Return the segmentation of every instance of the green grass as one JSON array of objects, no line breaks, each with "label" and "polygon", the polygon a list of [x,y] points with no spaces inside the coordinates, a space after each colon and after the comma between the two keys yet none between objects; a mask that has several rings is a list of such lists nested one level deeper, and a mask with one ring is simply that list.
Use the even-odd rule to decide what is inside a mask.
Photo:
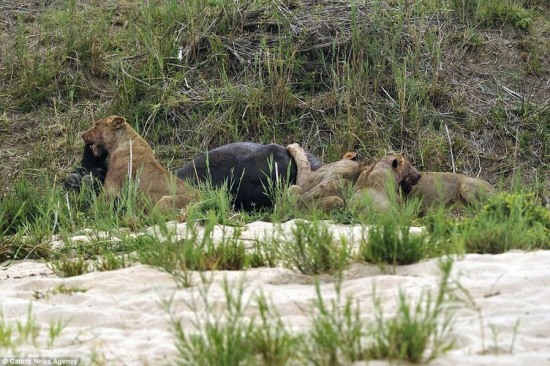
[{"label": "green grass", "polygon": [[438,239],[436,230],[433,230],[434,235],[431,236],[425,232],[416,233],[412,232],[413,222],[417,215],[420,207],[418,200],[412,200],[406,201],[401,204],[396,201],[396,197],[390,197],[391,205],[389,212],[376,216],[374,220],[375,224],[368,229],[368,235],[366,240],[361,240],[360,257],[365,261],[377,264],[383,267],[390,264],[394,273],[397,265],[403,265],[415,263],[425,258],[442,254],[437,244]]},{"label": "green grass", "polygon": [[[365,317],[360,304],[342,294],[342,277],[335,282],[335,297],[328,301],[324,296],[318,281],[315,286],[316,296],[311,313],[311,327],[303,333],[292,332],[262,292],[250,298],[245,293],[244,279],[231,285],[226,278],[221,285],[225,296],[224,306],[213,306],[210,295],[212,283],[202,285],[192,299],[187,300],[187,305],[197,318],[191,323],[183,323],[173,308],[172,298],[162,302],[169,315],[178,353],[177,364],[215,365],[262,364],[282,365],[291,363],[325,365],[344,365],[356,362],[386,359],[391,362],[429,362],[452,348],[454,340],[454,312],[458,305],[453,295],[458,286],[450,277],[452,261],[444,258],[440,264],[442,272],[438,288],[435,292],[424,290],[415,303],[400,290],[396,299],[398,306],[396,314],[389,316],[382,307],[374,289],[373,295],[374,317]],[[255,317],[248,315],[252,309],[257,309]]]},{"label": "green grass", "polygon": [[282,244],[280,256],[287,267],[295,269],[304,274],[315,274],[336,272],[343,269],[351,260],[351,256],[350,249],[344,239],[339,244],[326,225],[321,222],[303,222],[297,221],[296,226],[292,231],[292,237],[284,240]]},{"label": "green grass", "polygon": [[[155,4],[96,5],[65,0],[44,8],[30,23],[21,19],[13,27],[14,38],[2,53],[6,68],[1,68],[0,79],[6,87],[0,99],[7,110],[32,112],[55,106],[54,119],[64,125],[69,114],[73,120],[65,126],[72,145],[78,140],[77,132],[91,116],[115,112],[125,116],[147,138],[173,154],[181,162],[195,152],[237,140],[285,143],[299,141],[315,153],[333,160],[344,151],[359,148],[365,156],[373,156],[389,146],[406,148],[419,161],[432,150],[446,156],[447,146],[423,146],[421,138],[426,132],[445,138],[440,127],[446,124],[459,131],[464,127],[453,118],[475,119],[476,106],[467,105],[455,87],[445,82],[442,67],[454,67],[455,60],[445,60],[445,54],[462,53],[464,44],[455,42],[458,33],[508,25],[527,30],[544,21],[536,12],[546,7],[540,3],[511,0],[486,1],[476,0],[423,1],[412,4],[407,1],[355,3],[348,7],[320,3],[316,6],[290,3],[287,11],[266,1],[187,1],[181,4],[173,0]],[[347,27],[349,38],[327,34],[316,24],[328,16],[334,16],[334,27]],[[466,158],[475,154],[475,141],[467,141]],[[435,169],[449,169],[449,161],[430,162]],[[456,20],[467,22],[466,30],[455,30]],[[538,52],[542,57],[548,48],[544,44]],[[260,31],[259,36],[251,35],[251,27]],[[530,127],[522,124],[520,132],[528,132]],[[535,135],[537,139],[547,139],[543,133]],[[514,138],[502,132],[501,138]]]},{"label": "green grass", "polygon": [[364,343],[364,338],[367,332],[367,326],[361,318],[360,304],[349,297],[342,299],[341,288],[343,278],[338,278],[335,286],[336,298],[330,302],[324,299],[321,293],[320,283],[316,282],[316,298],[312,320],[312,326],[307,336],[307,341],[303,350],[304,357],[310,364],[323,365],[348,364],[364,360],[368,360]]},{"label": "green grass", "polygon": [[414,363],[427,362],[452,348],[453,342],[454,308],[449,298],[455,290],[450,277],[453,262],[449,259],[443,259],[440,265],[442,276],[436,293],[434,294],[430,291],[423,291],[415,305],[401,289],[399,292],[397,313],[392,317],[388,319],[380,304],[380,300],[374,295],[376,325],[371,329],[373,341],[368,351],[371,356],[378,359],[387,359],[391,361],[405,361]]},{"label": "green grass", "polygon": [[[199,311],[195,308],[196,321],[190,326],[181,322],[171,308],[170,301],[165,304],[167,310],[170,314],[172,329],[176,338],[176,345],[178,352],[177,364],[184,365],[190,364],[203,365],[236,365],[250,363],[254,356],[254,345],[250,340],[253,336],[255,323],[246,321],[243,316],[246,306],[243,299],[244,283],[239,283],[235,292],[225,280],[223,287],[226,297],[226,303],[222,315],[214,310],[208,299],[208,287],[202,289],[198,303],[190,303],[192,309],[200,305],[204,306],[206,311]],[[200,334],[194,334],[194,330],[199,330]]]},{"label": "green grass", "polygon": [[66,257],[50,262],[50,267],[54,272],[54,273],[60,277],[69,277],[78,276],[90,272],[90,263],[82,257],[80,256],[76,258],[70,258]]},{"label": "green grass", "polygon": [[[32,303],[29,304],[26,318],[21,320],[11,321],[6,320],[5,316],[2,309],[0,309],[0,350],[18,355],[18,347],[27,344],[33,344],[36,348],[41,346],[50,348],[56,341],[67,324],[60,319],[50,321],[49,326],[46,331],[46,335],[44,335],[45,331],[38,322],[36,318],[33,314]],[[42,338],[46,338],[46,343],[42,344]]]},{"label": "green grass", "polygon": [[158,267],[172,275],[178,286],[183,287],[190,287],[193,283],[193,271],[234,270],[239,270],[249,267],[252,260],[251,254],[247,253],[243,243],[239,240],[240,228],[233,229],[226,227],[222,229],[221,238],[215,239],[215,233],[216,215],[211,215],[208,221],[204,222],[201,233],[194,220],[187,222],[187,235],[180,239],[173,230],[162,224],[157,227],[157,234],[143,235],[131,240],[137,249],[137,259],[140,263],[152,265]]},{"label": "green grass", "polygon": [[256,320],[256,325],[252,332],[251,338],[254,350],[259,355],[264,364],[273,365],[286,365],[294,356],[300,343],[298,337],[286,328],[282,320],[280,315],[274,307],[270,305],[268,300],[263,293],[256,297],[256,303],[259,313],[259,320]]},{"label": "green grass", "polygon": [[463,235],[462,240],[468,252],[497,254],[513,249],[533,250],[550,248],[550,211],[536,203],[532,194],[523,194],[501,193],[491,198],[476,216],[465,221],[462,225],[461,231]]},{"label": "green grass", "polygon": [[[0,39],[0,136],[0,263],[29,258],[44,259],[58,276],[76,276],[92,270],[116,270],[140,262],[170,272],[179,287],[197,286],[200,278],[211,271],[282,265],[309,276],[340,273],[356,258],[391,268],[446,254],[499,253],[512,249],[531,250],[550,248],[550,218],[541,203],[549,195],[549,106],[545,82],[548,78],[550,8],[545,0],[455,0],[335,2],[231,0],[144,3],[63,1],[37,2],[29,13],[11,12]],[[130,181],[118,203],[100,202],[90,189],[66,195],[59,189],[62,178],[77,164],[83,148],[80,134],[93,119],[113,113],[124,115],[152,146],[163,165],[175,168],[204,150],[235,141],[288,144],[296,141],[326,162],[337,160],[347,150],[358,150],[367,160],[390,148],[406,151],[421,170],[450,171],[454,164],[458,171],[487,177],[512,193],[495,195],[488,203],[454,218],[442,207],[418,218],[412,202],[393,206],[389,215],[359,215],[351,209],[323,214],[305,211],[274,181],[266,188],[276,203],[273,210],[250,215],[233,211],[226,189],[201,188],[201,198],[180,216],[156,214]],[[223,318],[198,319],[201,335],[190,332],[172,317],[181,363],[203,364],[347,364],[381,357],[394,362],[427,362],[450,347],[451,319],[447,312],[449,283],[445,273],[436,295],[426,291],[416,303],[400,291],[397,311],[391,318],[375,305],[375,324],[367,322],[352,299],[323,300],[318,285],[310,334],[292,334],[265,297],[255,299],[259,314],[251,324],[243,321],[242,285],[235,294],[226,283],[227,308]],[[301,217],[310,221],[298,223],[290,239],[257,241],[249,252],[237,238],[244,225],[258,219],[279,223]],[[0,349],[11,350],[42,335],[29,309],[28,319],[15,324],[0,318]],[[369,237],[362,243],[359,258],[352,257],[351,244],[333,237],[320,219],[370,226]],[[179,239],[165,222],[171,220],[186,220],[189,236]],[[71,243],[70,236],[90,228],[93,241],[83,244]],[[62,333],[63,323],[50,324],[47,347]],[[222,239],[214,241],[215,226],[228,225]],[[410,226],[426,225],[424,234],[409,235]],[[155,225],[158,235],[131,236]],[[61,250],[51,248],[52,235],[65,244]],[[490,67],[495,57],[504,60],[498,70]],[[527,188],[516,193],[514,184]]]}]

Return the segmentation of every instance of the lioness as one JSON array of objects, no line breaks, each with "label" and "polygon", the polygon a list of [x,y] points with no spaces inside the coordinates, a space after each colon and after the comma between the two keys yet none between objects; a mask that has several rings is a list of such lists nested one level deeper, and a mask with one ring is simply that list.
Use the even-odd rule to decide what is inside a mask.
[{"label": "lioness", "polygon": [[483,179],[470,177],[462,174],[441,172],[423,172],[422,177],[409,193],[408,197],[418,197],[422,199],[423,210],[436,205],[451,206],[456,205],[470,205],[479,202],[484,199],[495,193],[495,188],[489,183]]},{"label": "lioness", "polygon": [[296,163],[297,168],[296,185],[290,187],[290,191],[297,196],[301,205],[307,207],[315,207],[326,212],[336,208],[341,208],[345,206],[343,194],[346,190],[346,186],[352,186],[355,182],[364,166],[364,165],[356,161],[357,157],[357,153],[346,153],[342,160],[323,165],[317,171],[312,171],[308,162],[304,150],[297,144],[292,144],[287,146],[287,150]]},{"label": "lioness", "polygon": [[301,203],[305,205],[312,205],[324,211],[328,211],[332,209],[345,206],[343,194],[346,185],[353,186],[354,192],[351,204],[357,209],[364,210],[365,196],[366,194],[372,202],[372,209],[378,212],[387,212],[390,206],[390,189],[394,190],[394,194],[399,197],[399,189],[409,192],[422,176],[411,163],[403,156],[391,152],[372,165],[366,165],[349,159],[356,159],[356,154],[345,154],[343,160],[328,164],[313,172],[309,169],[303,150],[298,144],[290,144],[287,149],[296,162],[298,170],[297,181],[297,186],[291,187],[292,192],[298,195]]},{"label": "lioness", "polygon": [[369,209],[379,213],[385,213],[389,212],[392,194],[398,201],[400,198],[400,190],[407,192],[412,190],[421,177],[421,173],[403,156],[390,152],[375,163],[364,169],[359,176],[355,184],[355,192],[353,198],[353,203],[356,209],[362,210]]},{"label": "lioness", "polygon": [[197,196],[197,192],[160,165],[156,159],[150,146],[126,121],[123,117],[113,115],[94,122],[92,128],[82,134],[85,144],[89,146],[94,156],[98,157],[106,153],[108,154],[107,163],[108,167],[103,189],[100,199],[110,199],[118,196],[125,182],[131,177],[139,182],[139,189],[145,193],[158,209],[165,210],[184,207]]}]

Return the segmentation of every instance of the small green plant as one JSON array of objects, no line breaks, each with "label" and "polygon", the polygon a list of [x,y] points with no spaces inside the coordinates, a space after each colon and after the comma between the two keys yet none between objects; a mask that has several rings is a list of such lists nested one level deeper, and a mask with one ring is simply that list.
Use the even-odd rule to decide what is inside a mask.
[{"label": "small green plant", "polygon": [[350,249],[343,239],[340,244],[336,241],[326,225],[318,221],[309,222],[297,221],[296,226],[293,230],[293,238],[282,243],[281,256],[285,265],[291,268],[295,268],[302,273],[307,274],[318,274],[342,270],[350,262]]},{"label": "small green plant", "polygon": [[81,255],[76,258],[71,258],[64,256],[58,259],[52,260],[49,264],[50,268],[59,276],[64,277],[69,277],[78,276],[90,272],[90,265],[86,259]]},{"label": "small green plant", "polygon": [[[6,320],[2,310],[0,308],[0,351],[9,351],[17,355],[17,347],[25,344],[32,343],[35,347],[39,347],[38,341],[40,337],[42,329],[41,328],[32,312],[32,303],[30,303],[27,312],[27,317],[25,321],[18,320],[11,322]],[[47,342],[47,347],[51,348],[67,324],[59,320],[57,321],[51,321],[48,329]]]},{"label": "small green plant", "polygon": [[362,249],[362,258],[368,262],[379,264],[391,264],[394,269],[396,265],[403,265],[415,263],[425,258],[428,252],[429,242],[427,235],[423,234],[411,233],[411,226],[394,225],[396,224],[389,222],[384,225],[371,228],[368,235],[368,241],[363,242]]},{"label": "small green plant", "polygon": [[340,365],[351,364],[366,359],[366,350],[364,345],[363,338],[366,334],[366,325],[360,317],[360,306],[350,298],[343,300],[341,292],[342,278],[340,277],[335,285],[336,297],[328,305],[322,296],[319,281],[315,285],[316,291],[315,314],[312,320],[312,327],[307,336],[308,341],[303,351],[305,357],[311,364],[320,365]]},{"label": "small green plant", "polygon": [[293,335],[286,329],[278,313],[274,311],[263,293],[254,298],[259,312],[259,320],[255,317],[247,319],[245,312],[251,304],[244,302],[244,292],[245,280],[240,280],[233,289],[228,281],[224,279],[222,287],[225,295],[225,306],[221,308],[214,306],[209,299],[209,285],[202,287],[197,298],[188,302],[189,308],[193,310],[196,318],[192,325],[184,324],[177,317],[172,308],[171,300],[162,302],[170,317],[170,321],[176,340],[176,347],[178,351],[177,364],[188,365],[232,365],[253,364],[284,365],[296,358],[296,352],[301,344],[299,336]]},{"label": "small green plant", "polygon": [[142,263],[156,266],[161,268],[172,275],[179,286],[188,287],[192,284],[192,271],[221,270],[239,270],[248,267],[250,260],[243,243],[239,240],[240,228],[234,228],[230,234],[230,229],[223,227],[221,237],[216,237],[215,225],[217,221],[216,213],[210,212],[202,228],[192,220],[188,219],[187,228],[187,236],[182,239],[177,239],[176,234],[173,230],[162,224],[157,225],[158,232],[154,235],[143,235],[136,238],[138,250],[137,259]]},{"label": "small green plant", "polygon": [[269,267],[276,267],[279,262],[281,258],[279,247],[282,244],[274,238],[270,240],[255,240],[253,250],[250,256],[250,266],[253,268],[266,266]]},{"label": "small green plant", "polygon": [[208,246],[205,255],[207,263],[207,268],[210,270],[241,270],[249,266],[250,260],[243,243],[239,239],[240,230],[235,230],[233,234],[227,238],[224,238],[220,243],[211,242]]},{"label": "small green plant", "polygon": [[192,284],[192,271],[204,269],[203,258],[203,254],[199,247],[194,245],[192,241],[178,241],[171,236],[166,239],[161,241],[153,236],[147,235],[136,237],[135,241],[140,248],[137,255],[137,260],[143,264],[152,265],[158,267],[172,275],[178,286],[183,287],[190,287]]},{"label": "small green plant", "polygon": [[427,238],[429,245],[429,256],[456,254],[461,254],[463,248],[455,245],[456,244],[453,239],[458,233],[458,226],[461,221],[454,218],[452,218],[451,209],[441,206],[430,208],[430,210],[418,221],[419,226],[424,227],[426,231]]},{"label": "small green plant", "polygon": [[48,334],[47,347],[50,348],[53,346],[56,340],[60,335],[61,333],[68,323],[69,322],[63,322],[60,318],[59,320],[50,322],[50,325],[48,329]]},{"label": "small green plant", "polygon": [[104,254],[96,259],[95,268],[100,271],[110,271],[129,267],[131,265],[132,257],[126,254],[120,254],[118,255],[114,253],[110,252],[105,252]]},{"label": "small green plant", "polygon": [[522,249],[526,250],[550,248],[550,212],[535,201],[533,194],[499,193],[489,199],[477,215],[470,219],[465,220],[463,224],[459,226],[460,236],[456,240],[461,241],[468,252],[497,254],[513,249]]},{"label": "small green plant", "polygon": [[256,322],[251,335],[251,340],[254,352],[260,355],[264,365],[287,365],[293,358],[300,344],[299,337],[290,333],[285,327],[280,316],[275,309],[270,306],[263,292],[256,298],[260,319],[260,324]]},{"label": "small green plant", "polygon": [[28,308],[26,321],[16,321],[15,323],[11,323],[6,320],[2,311],[0,311],[0,350],[10,350],[15,351],[17,346],[29,342],[35,343],[40,331],[40,327],[37,323],[35,318],[32,313],[32,302]]},{"label": "small green plant", "polygon": [[412,221],[419,207],[419,201],[410,200],[400,207],[394,202],[391,206],[391,210],[388,214],[379,216],[377,223],[369,229],[367,240],[362,241],[360,250],[361,256],[365,261],[381,265],[390,264],[394,271],[396,265],[412,264],[421,260],[434,253],[434,241],[424,232],[416,233],[412,231]]},{"label": "small green plant", "polygon": [[[208,287],[201,288],[199,304],[195,301],[188,304],[194,311],[196,318],[191,328],[188,324],[183,324],[170,309],[172,304],[169,300],[163,304],[169,313],[172,330],[176,338],[176,347],[178,351],[177,365],[202,365],[206,366],[223,365],[237,365],[251,363],[254,359],[255,353],[253,340],[254,326],[254,321],[245,321],[244,314],[247,305],[243,301],[244,281],[239,282],[236,292],[231,289],[227,278],[223,284],[223,290],[226,296],[226,303],[221,315],[208,300]],[[199,305],[203,310],[198,310]]]},{"label": "small green plant", "polygon": [[[444,259],[440,264],[442,275],[437,292],[434,296],[431,291],[423,291],[415,306],[401,289],[399,293],[399,301],[397,313],[394,317],[387,319],[379,299],[374,292],[373,298],[375,306],[375,324],[371,332],[372,342],[367,352],[372,358],[387,359],[391,361],[405,361],[414,363],[427,362],[452,348],[454,341],[452,334],[454,322],[454,308],[449,306],[447,302],[453,290],[450,281],[450,276],[452,265],[452,259]],[[425,354],[429,349],[430,355]]]}]

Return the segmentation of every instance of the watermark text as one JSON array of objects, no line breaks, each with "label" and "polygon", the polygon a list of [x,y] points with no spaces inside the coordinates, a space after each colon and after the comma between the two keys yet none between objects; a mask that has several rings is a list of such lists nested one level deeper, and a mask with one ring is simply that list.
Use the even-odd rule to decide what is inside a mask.
[{"label": "watermark text", "polygon": [[9,365],[27,365],[36,366],[41,365],[48,366],[78,366],[80,363],[80,358],[76,357],[0,357],[0,366]]}]

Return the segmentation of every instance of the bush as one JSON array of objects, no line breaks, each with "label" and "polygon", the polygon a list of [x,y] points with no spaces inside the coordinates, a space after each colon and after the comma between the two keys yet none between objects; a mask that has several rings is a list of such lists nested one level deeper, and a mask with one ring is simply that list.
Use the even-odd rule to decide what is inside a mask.
[{"label": "bush", "polygon": [[[370,356],[378,359],[382,358],[391,361],[406,361],[414,363],[427,362],[452,348],[454,341],[453,333],[454,317],[454,308],[448,304],[453,292],[450,276],[453,262],[449,259],[444,259],[440,264],[442,276],[437,292],[434,296],[431,291],[422,291],[416,305],[411,301],[401,289],[399,293],[399,300],[397,312],[394,317],[386,319],[379,298],[374,295],[376,326],[372,329],[373,341],[367,352]],[[425,357],[428,350],[430,354]]]},{"label": "bush", "polygon": [[510,25],[522,30],[528,30],[532,25],[534,21],[535,15],[532,11],[530,11],[515,3],[508,0],[486,0],[480,7],[478,12],[481,23],[488,26],[497,26]]},{"label": "bush", "polygon": [[463,240],[467,252],[497,254],[513,249],[522,249],[526,250],[550,248],[550,211],[535,202],[534,194],[522,194],[500,193],[490,199],[476,216],[464,222],[460,229],[462,236],[459,240]]},{"label": "bush", "polygon": [[360,251],[362,257],[365,261],[380,264],[403,265],[415,263],[434,253],[434,244],[436,240],[432,240],[424,233],[415,233],[411,232],[412,222],[419,208],[419,202],[411,200],[406,202],[402,207],[398,207],[396,202],[392,203],[391,211],[385,215],[381,215],[376,225],[371,228],[368,233],[368,239],[362,241]]},{"label": "bush", "polygon": [[284,243],[282,247],[282,254],[283,260],[287,266],[298,269],[301,273],[308,274],[317,274],[330,272],[336,270],[340,270],[349,263],[350,255],[348,246],[344,243],[335,243],[332,233],[328,230],[327,226],[319,222],[296,222],[296,227],[293,231],[294,238]]}]

